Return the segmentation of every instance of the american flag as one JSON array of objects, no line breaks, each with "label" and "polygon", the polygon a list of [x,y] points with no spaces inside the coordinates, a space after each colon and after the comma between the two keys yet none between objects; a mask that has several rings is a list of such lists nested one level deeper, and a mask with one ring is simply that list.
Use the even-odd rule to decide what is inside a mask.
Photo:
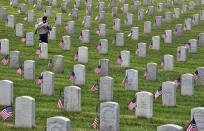
[{"label": "american flag", "polygon": [[12,118],[13,116],[13,107],[12,106],[8,106],[0,112],[0,114],[4,121],[5,120],[8,118]]},{"label": "american flag", "polygon": [[147,68],[144,73],[144,77],[148,76],[147,75]]},{"label": "american flag", "polygon": [[139,54],[139,49],[137,49],[136,52],[136,54]]},{"label": "american flag", "polygon": [[153,47],[153,45],[151,41],[149,48],[150,49],[154,48]]},{"label": "american flag", "polygon": [[187,27],[185,23],[184,27],[184,31],[187,31]]},{"label": "american flag", "polygon": [[97,46],[97,50],[100,51],[101,51],[102,47],[101,49],[101,41]]},{"label": "american flag", "polygon": [[62,103],[62,99],[61,90],[60,91],[59,100],[58,101],[57,108],[62,109],[63,107]]},{"label": "american flag", "polygon": [[115,30],[116,25],[114,21],[112,28]]},{"label": "american flag", "polygon": [[21,37],[21,42],[25,42],[26,41],[26,37],[25,35],[22,39]]},{"label": "american flag", "polygon": [[162,95],[162,88],[161,85],[157,91],[156,91],[155,95],[155,99],[156,99],[160,96]]},{"label": "american flag", "polygon": [[44,16],[48,15],[46,14],[46,10],[45,8],[44,15]]},{"label": "american flag", "polygon": [[92,125],[96,131],[98,130],[98,113],[96,113],[96,115],[95,119],[92,124]]},{"label": "american flag", "polygon": [[40,47],[36,50],[36,54],[39,55],[43,52],[41,52],[41,47]]},{"label": "american flag", "polygon": [[178,31],[177,32],[177,27],[174,31],[174,34],[177,35]]},{"label": "american flag", "polygon": [[99,20],[99,16],[97,16],[96,15],[95,20]]},{"label": "american flag", "polygon": [[155,19],[154,21],[154,25],[157,25],[157,23]]},{"label": "american flag", "polygon": [[61,42],[59,44],[60,47],[63,48],[64,48],[64,41],[62,39]]},{"label": "american flag", "polygon": [[124,22],[126,25],[128,23],[128,19],[126,18]]},{"label": "american flag", "polygon": [[99,85],[98,84],[98,80],[93,86],[90,91],[90,92],[94,92],[98,90]]},{"label": "american flag", "polygon": [[28,17],[26,17],[28,16],[24,17],[24,21],[27,21]]},{"label": "american flag", "polygon": [[79,40],[83,40],[83,36],[82,33],[80,33]]},{"label": "american flag", "polygon": [[48,64],[48,68],[50,68],[52,65],[52,60],[51,58]]},{"label": "american flag", "polygon": [[157,8],[158,12],[160,10],[160,6],[158,4]]},{"label": "american flag", "polygon": [[178,58],[181,58],[181,51],[179,50],[176,55],[177,55]]},{"label": "american flag", "polygon": [[164,58],[163,57],[161,64],[162,68],[163,67],[165,66],[164,62]]},{"label": "american flag", "polygon": [[187,42],[189,43],[185,44],[186,49],[187,48],[190,48],[191,44],[192,43]]},{"label": "american flag", "polygon": [[136,98],[135,98],[129,103],[128,108],[129,110],[133,110],[137,105],[136,102]]},{"label": "american flag", "polygon": [[74,72],[73,71],[70,77],[69,76],[69,81],[73,83],[75,83],[76,77]]},{"label": "american flag", "polygon": [[194,116],[193,118],[186,129],[186,131],[198,131],[198,130],[195,119],[194,120]]},{"label": "american flag", "polygon": [[78,58],[78,52],[77,52],[74,57],[74,60],[77,60]]},{"label": "american flag", "polygon": [[22,13],[21,8],[19,8],[18,13],[21,14]]},{"label": "american flag", "polygon": [[38,85],[42,83],[43,81],[43,75],[41,75],[36,82],[36,85]]},{"label": "american flag", "polygon": [[128,35],[128,37],[131,37],[132,35],[132,30]]},{"label": "american flag", "polygon": [[162,38],[166,38],[167,37],[165,32],[163,35],[162,33]]},{"label": "american flag", "polygon": [[17,70],[16,72],[19,74],[23,74],[23,70],[21,65]]},{"label": "american flag", "polygon": [[121,65],[122,63],[122,59],[120,55],[117,59],[117,63]]},{"label": "american flag", "polygon": [[96,67],[94,71],[96,74],[99,74],[101,71],[102,70],[101,65],[98,65],[97,69]]},{"label": "american flag", "polygon": [[123,80],[122,83],[123,84],[127,84],[128,82],[128,75],[126,75]]},{"label": "american flag", "polygon": [[68,31],[69,30],[69,26],[67,26],[69,25],[65,26],[65,30]]},{"label": "american flag", "polygon": [[196,22],[195,21],[195,17],[193,17],[192,23]]},{"label": "american flag", "polygon": [[96,34],[100,35],[100,30],[99,28],[96,32]]},{"label": "american flag", "polygon": [[1,62],[6,66],[8,64],[9,60],[8,61],[8,56],[5,56],[2,60]]},{"label": "american flag", "polygon": [[57,18],[55,17],[54,22],[56,25],[56,20]]},{"label": "american flag", "polygon": [[197,80],[198,80],[200,76],[198,70],[196,70],[194,74],[194,79]]},{"label": "american flag", "polygon": [[174,12],[173,15],[174,19],[176,16]]},{"label": "american flag", "polygon": [[174,82],[176,85],[177,88],[180,84],[180,78],[179,78],[175,80],[174,81]]},{"label": "american flag", "polygon": [[85,24],[85,20],[83,20],[82,22],[83,26]]},{"label": "american flag", "polygon": [[5,23],[5,26],[8,27],[8,18]]},{"label": "american flag", "polygon": [[115,43],[116,41],[116,35],[112,41],[112,43]]}]

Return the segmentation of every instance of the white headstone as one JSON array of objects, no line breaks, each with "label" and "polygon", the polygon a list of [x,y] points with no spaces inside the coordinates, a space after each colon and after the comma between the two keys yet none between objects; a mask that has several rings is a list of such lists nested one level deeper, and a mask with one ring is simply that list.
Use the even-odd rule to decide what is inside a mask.
[{"label": "white headstone", "polygon": [[33,46],[34,48],[34,36],[33,32],[27,32],[26,35],[26,46]]},{"label": "white headstone", "polygon": [[165,106],[176,106],[176,85],[175,83],[170,81],[165,81],[167,82],[163,82],[162,85],[162,105]]},{"label": "white headstone", "polygon": [[39,43],[39,45],[41,48],[41,52],[39,56],[40,59],[48,59],[48,44],[46,43]]},{"label": "white headstone", "polygon": [[19,68],[20,64],[20,51],[11,51],[10,54],[10,68]]},{"label": "white headstone", "polygon": [[138,89],[138,71],[134,69],[128,69],[127,71],[126,69],[127,82],[125,86],[126,90],[132,90],[137,91]]},{"label": "white headstone", "polygon": [[56,27],[52,27],[52,29],[49,34],[49,39],[52,40],[56,40]]},{"label": "white headstone", "polygon": [[143,118],[148,118],[148,119],[152,118],[153,114],[153,94],[149,92],[144,91],[136,93],[136,104],[137,102],[136,111],[136,118],[142,117]]},{"label": "white headstone", "polygon": [[144,33],[148,34],[151,33],[151,21],[145,21],[144,24]]},{"label": "white headstone", "polygon": [[7,55],[9,54],[9,40],[7,39],[0,39],[1,47],[0,54]]},{"label": "white headstone", "polygon": [[81,64],[76,64],[78,65],[74,65],[74,70],[73,68],[75,75],[76,79],[74,83],[74,84],[79,85],[85,85],[85,79],[86,73],[85,75],[86,71],[86,67],[85,66]]},{"label": "white headstone", "polygon": [[189,96],[193,96],[194,94],[194,78],[192,74],[183,74],[181,80],[182,81],[181,86],[181,95],[185,96],[185,95]]},{"label": "white headstone", "polygon": [[35,99],[29,96],[19,96],[21,97],[16,97],[15,112],[15,126],[18,128],[34,128],[35,124]]},{"label": "white headstone", "polygon": [[147,74],[146,79],[152,81],[156,81],[157,80],[158,68],[156,63],[148,63],[147,66],[146,72]]},{"label": "white headstone", "polygon": [[152,49],[156,50],[160,50],[160,36],[152,36]]},{"label": "white headstone", "polygon": [[101,76],[108,76],[109,74],[109,67],[110,63],[109,65],[110,61],[107,59],[100,59],[99,64],[101,67],[100,77]]},{"label": "white headstone", "polygon": [[24,36],[23,32],[24,28],[23,29],[23,24],[19,23],[20,24],[16,24],[16,36],[23,37]]},{"label": "white headstone", "polygon": [[121,67],[130,67],[130,51],[124,50],[125,51],[121,51],[120,53],[122,60],[122,61]]},{"label": "white headstone", "polygon": [[54,58],[54,72],[57,73],[64,73],[64,56],[60,55],[55,55]]},{"label": "white headstone", "polygon": [[81,110],[81,88],[76,86],[68,86],[64,88],[64,110],[67,112],[80,112]]},{"label": "white headstone", "polygon": [[102,54],[107,54],[108,52],[108,40],[106,39],[100,39],[99,42],[100,45],[101,43],[100,47],[101,45],[101,50],[99,50],[99,53]]},{"label": "white headstone", "polygon": [[112,101],[113,99],[113,85],[114,81],[112,77],[106,76],[102,77],[100,79],[100,86],[99,90],[100,88],[100,92],[99,96],[101,101]]},{"label": "white headstone", "polygon": [[192,109],[191,110],[191,119],[194,117],[196,124],[196,125],[198,129],[198,131],[203,131],[204,129],[204,107],[197,107]]},{"label": "white headstone", "polygon": [[31,60],[28,60],[24,61],[24,80],[35,80],[35,61]]},{"label": "white headstone", "polygon": [[138,49],[136,50],[136,54],[140,57],[141,57],[145,58],[146,56],[146,43],[138,43]]},{"label": "white headstone", "polygon": [[69,119],[61,116],[54,116],[56,117],[51,117],[47,119],[47,131],[70,131],[71,129],[70,130],[71,126],[71,123]]},{"label": "white headstone", "polygon": [[71,46],[71,37],[66,35],[67,36],[63,36],[62,38],[64,46],[64,48],[62,49],[66,50],[70,50]]},{"label": "white headstone", "polygon": [[118,103],[114,102],[105,102],[100,104],[100,131],[119,131],[120,125],[119,126],[120,120],[120,108]]},{"label": "white headstone", "polygon": [[174,57],[171,55],[164,55],[164,66],[165,64],[164,69],[166,71],[173,71],[174,63]]},{"label": "white headstone", "polygon": [[78,62],[81,63],[88,63],[88,48],[84,46],[80,47],[78,49]]},{"label": "white headstone", "polygon": [[189,53],[197,53],[197,40],[195,39],[190,39],[189,41],[190,45],[189,49]]},{"label": "white headstone", "polygon": [[11,106],[13,103],[13,82],[9,80],[0,80],[0,105],[3,106],[1,105],[6,106]]},{"label": "white headstone", "polygon": [[183,46],[179,46],[177,49],[177,61],[186,61],[187,58],[185,57],[187,57],[186,52],[186,48]]},{"label": "white headstone", "polygon": [[54,94],[54,73],[53,72],[45,71],[47,72],[42,72],[42,74],[41,74],[43,77],[43,81],[41,85],[41,93],[42,95],[53,96]]},{"label": "white headstone", "polygon": [[160,126],[157,127],[157,131],[183,131],[183,128],[180,126],[173,124],[168,124]]},{"label": "white headstone", "polygon": [[197,68],[199,74],[199,78],[200,79],[196,80],[196,85],[199,86],[204,86],[204,67],[201,67]]}]

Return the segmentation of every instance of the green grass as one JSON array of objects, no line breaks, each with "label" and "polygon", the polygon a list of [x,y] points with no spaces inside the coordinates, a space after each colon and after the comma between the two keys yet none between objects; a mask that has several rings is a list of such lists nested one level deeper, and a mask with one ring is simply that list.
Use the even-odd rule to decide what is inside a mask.
[{"label": "green grass", "polygon": [[[127,106],[134,96],[136,92],[132,91],[126,91],[124,87],[121,83],[125,75],[125,70],[130,68],[121,68],[116,62],[116,60],[122,50],[129,50],[131,53],[131,59],[130,69],[135,69],[139,71],[139,91],[148,91],[154,94],[158,87],[165,81],[173,80],[185,73],[193,73],[197,67],[203,66],[204,51],[204,47],[198,47],[198,52],[194,54],[187,53],[187,62],[177,62],[176,55],[177,47],[183,45],[188,42],[189,39],[197,39],[199,33],[203,32],[204,22],[200,20],[200,24],[197,26],[192,25],[192,30],[183,33],[183,38],[173,37],[173,44],[165,44],[161,38],[160,51],[150,50],[147,49],[147,58],[138,58],[135,53],[137,47],[137,43],[142,42],[147,43],[147,47],[149,45],[153,36],[157,35],[161,36],[165,29],[175,29],[175,25],[180,23],[184,25],[184,20],[189,17],[192,18],[193,14],[200,13],[200,11],[204,6],[197,7],[192,11],[188,11],[188,15],[181,15],[179,19],[172,18],[172,23],[170,24],[163,22],[160,30],[152,26],[152,34],[144,34],[143,30],[144,26],[144,21],[154,21],[155,17],[147,16],[145,14],[145,20],[141,21],[137,21],[137,12],[130,8],[129,12],[134,13],[134,24],[132,27],[136,26],[140,28],[139,31],[140,35],[138,41],[134,41],[127,37],[131,29],[131,26],[125,25],[123,20],[127,17],[119,10],[119,17],[121,20],[121,32],[125,33],[125,47],[117,47],[111,43],[116,33],[116,32],[112,30],[113,19],[111,15],[111,9],[105,1],[106,20],[105,24],[107,29],[106,38],[109,42],[109,53],[106,55],[100,55],[96,49],[99,40],[104,38],[97,36],[95,32],[98,28],[99,22],[94,20],[98,13],[98,9],[94,9],[97,4],[97,0],[93,0],[93,8],[92,21],[90,31],[91,38],[89,44],[82,44],[78,39],[81,30],[85,29],[81,23],[86,15],[84,1],[81,2],[81,8],[79,11],[79,19],[75,21],[75,34],[71,36],[71,51],[63,51],[58,44],[63,36],[67,34],[64,28],[66,23],[72,19],[68,14],[73,7],[74,0],[72,0],[72,3],[68,5],[68,9],[66,14],[63,14],[63,26],[56,26],[57,30],[57,40],[49,40],[49,59],[56,55],[64,55],[64,74],[55,74],[55,96],[42,96],[40,86],[36,86],[33,81],[25,81],[17,74],[15,69],[12,69],[7,66],[0,65],[0,80],[10,80],[14,82],[14,108],[15,106],[15,98],[21,96],[30,96],[36,99],[36,125],[34,129],[19,129],[15,128],[15,118],[0,122],[0,131],[41,131],[45,128],[47,118],[55,116],[63,116],[69,118],[71,121],[71,127],[72,131],[95,131],[91,125],[95,117],[95,109],[96,105],[102,103],[98,99],[98,93],[89,93],[90,89],[95,82],[100,77],[93,72],[100,59],[105,58],[110,60],[110,76],[114,78],[114,101],[120,104],[120,131],[147,131],[156,130],[157,126],[170,123],[179,125],[185,128],[190,121],[190,110],[195,107],[204,106],[204,88],[202,87],[195,86],[195,95],[191,97],[189,96],[180,96],[180,87],[177,88],[177,103],[176,107],[164,107],[161,102],[161,98],[154,100],[153,115],[153,119],[135,119],[135,111],[129,111]],[[60,89],[61,89],[72,84],[67,80],[73,69],[73,65],[78,64],[78,62],[73,62],[73,57],[80,46],[87,46],[89,50],[89,61],[86,65],[86,86],[80,86],[82,91],[81,112],[77,113],[64,112],[56,108]],[[5,27],[5,20],[0,20],[0,39],[7,38],[10,42],[10,51],[17,50],[21,52],[21,61],[22,65],[25,60],[34,60],[36,63],[36,80],[42,71],[53,71],[53,69],[48,69],[47,64],[49,60],[40,60],[35,52],[38,47],[38,36],[35,34],[35,47],[25,47],[25,43],[21,42],[19,37],[15,37],[14,29],[8,28]],[[34,27],[35,23],[29,23],[22,20],[25,16],[17,13],[17,8],[9,7],[9,0],[0,0],[0,7],[6,7],[7,9],[8,15],[15,14],[15,24],[20,23],[24,23],[24,32],[34,32]],[[146,66],[148,62],[154,62],[158,64],[158,80],[155,82],[147,81],[143,76]],[[165,54],[170,54],[174,55],[174,72],[164,72],[160,65],[161,60]],[[48,3],[44,0],[42,11],[38,11],[26,2],[26,11],[33,9],[35,12],[35,20],[43,15],[43,12]],[[181,2],[177,5],[168,9],[164,7],[164,11],[162,13],[158,13],[155,7],[155,16],[164,16],[165,11],[173,11],[174,7],[182,8],[182,4],[188,4],[189,0],[185,2]],[[57,12],[61,12],[60,8],[52,8],[52,17],[47,20],[55,27],[53,20]],[[122,4],[117,1],[117,6],[121,8]],[[132,4],[132,0],[126,0],[128,4]],[[24,2],[24,0],[19,0],[19,4]],[[163,0],[157,0],[157,3],[161,2]],[[140,7],[146,10],[148,7]],[[61,0],[59,0],[58,5],[59,7]],[[5,56],[0,55],[0,59]],[[2,105],[0,109],[4,108]]]}]

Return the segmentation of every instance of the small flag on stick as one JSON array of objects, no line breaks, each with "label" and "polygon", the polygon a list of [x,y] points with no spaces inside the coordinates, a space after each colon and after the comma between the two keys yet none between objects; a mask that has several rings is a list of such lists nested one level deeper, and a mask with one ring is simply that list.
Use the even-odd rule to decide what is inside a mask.
[{"label": "small flag on stick", "polygon": [[5,56],[2,60],[1,62],[4,64],[5,67],[7,65],[9,61],[8,56]]},{"label": "small flag on stick", "polygon": [[36,82],[36,85],[38,85],[42,83],[43,81],[43,75],[41,75]]},{"label": "small flag on stick", "polygon": [[62,109],[63,109],[62,99],[61,90],[60,91],[59,100],[58,101],[57,108]]},{"label": "small flag on stick", "polygon": [[90,92],[94,92],[98,90],[99,85],[98,84],[98,80],[93,86],[90,91]]},{"label": "small flag on stick", "polygon": [[122,59],[120,55],[117,59],[117,63],[121,65],[122,63]]},{"label": "small flag on stick", "polygon": [[156,99],[160,96],[162,95],[162,88],[161,85],[157,91],[156,91],[155,95],[155,99]]},{"label": "small flag on stick", "polygon": [[17,70],[16,72],[19,74],[23,74],[23,70],[21,65]]},{"label": "small flag on stick", "polygon": [[12,118],[13,116],[13,107],[12,106],[8,106],[0,112],[0,116],[1,116],[3,120],[5,120],[9,118]]},{"label": "small flag on stick", "polygon": [[73,71],[70,77],[69,76],[69,81],[73,83],[75,83],[76,79],[75,73]]},{"label": "small flag on stick", "polygon": [[48,67],[49,69],[52,65],[52,59],[50,59],[50,61],[48,63]]},{"label": "small flag on stick", "polygon": [[137,105],[136,102],[136,98],[135,98],[129,103],[128,108],[129,110],[133,110]]},{"label": "small flag on stick", "polygon": [[102,70],[101,65],[98,65],[97,69],[96,67],[94,71],[96,74],[99,74],[101,71]]}]

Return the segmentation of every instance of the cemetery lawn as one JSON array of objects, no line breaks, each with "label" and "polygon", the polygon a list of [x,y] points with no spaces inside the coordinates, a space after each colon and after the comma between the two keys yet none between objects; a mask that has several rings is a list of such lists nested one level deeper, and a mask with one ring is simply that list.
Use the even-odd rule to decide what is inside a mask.
[{"label": "cemetery lawn", "polygon": [[[158,126],[166,124],[176,124],[181,126],[185,129],[191,120],[190,113],[192,108],[204,106],[204,88],[195,85],[194,96],[181,96],[181,88],[177,86],[176,103],[176,107],[163,107],[161,101],[161,96],[153,102],[153,119],[135,119],[135,110],[133,111],[128,110],[128,103],[135,97],[136,91],[126,91],[123,84],[121,84],[127,69],[135,69],[139,71],[139,91],[147,91],[154,94],[164,81],[173,81],[185,73],[194,73],[197,67],[202,67],[204,62],[204,47],[198,47],[198,50],[196,54],[187,53],[187,62],[177,62],[176,57],[177,47],[185,45],[189,39],[198,39],[198,34],[204,32],[204,21],[200,21],[200,24],[196,26],[192,24],[192,31],[183,32],[183,37],[177,37],[173,36],[173,44],[167,44],[163,42],[163,38],[161,38],[160,49],[159,51],[153,50],[149,50],[148,47],[151,41],[152,37],[157,35],[161,36],[164,32],[165,29],[169,29],[174,30],[176,24],[184,24],[185,18],[192,18],[193,14],[200,13],[200,10],[204,8],[204,5],[197,7],[192,11],[188,10],[188,15],[180,15],[179,19],[172,18],[172,23],[168,24],[162,21],[162,28],[158,29],[152,26],[152,32],[151,34],[144,34],[144,21],[152,21],[152,25],[154,21],[155,17],[145,15],[145,20],[141,21],[137,21],[137,11],[133,11],[132,6],[128,11],[134,14],[134,25],[130,26],[123,24],[126,17],[119,8],[123,5],[117,1],[119,17],[121,20],[121,30],[125,35],[125,47],[116,47],[112,42],[116,33],[112,28],[114,18],[111,15],[111,8],[108,6],[109,2],[105,0],[106,22],[106,38],[109,42],[109,51],[107,55],[100,55],[96,49],[99,40],[104,38],[99,36],[95,33],[99,26],[100,22],[94,20],[98,13],[98,9],[94,9],[98,3],[98,0],[93,0],[93,9],[90,33],[90,44],[82,44],[78,38],[81,30],[85,29],[81,23],[86,15],[85,10],[86,8],[84,0],[81,1],[81,8],[79,11],[79,15],[78,20],[75,21],[75,34],[71,36],[71,51],[64,51],[60,48],[59,43],[64,35],[68,35],[65,30],[65,26],[68,21],[71,21],[71,17],[67,15],[69,14],[74,4],[74,0],[70,0],[73,1],[68,6],[67,13],[63,13],[63,21],[62,26],[56,26],[54,23],[54,19],[57,12],[61,13],[60,8],[52,8],[52,17],[48,19],[49,23],[56,27],[57,33],[57,40],[49,40],[49,59],[47,60],[40,60],[38,55],[34,54],[38,47],[38,35],[35,35],[35,47],[26,47],[24,43],[21,42],[21,38],[15,36],[15,29],[5,27],[5,20],[0,20],[0,39],[9,39],[9,51],[20,51],[21,64],[23,64],[25,60],[34,60],[36,63],[36,80],[40,76],[41,72],[48,71],[54,72],[53,66],[51,69],[47,68],[47,64],[51,58],[53,59],[55,55],[64,55],[64,74],[55,74],[54,83],[55,83],[54,96],[41,96],[41,89],[39,85],[35,85],[35,81],[26,81],[22,79],[20,75],[16,73],[16,69],[12,69],[8,66],[0,65],[0,80],[10,80],[14,82],[14,115],[15,113],[15,98],[21,96],[30,96],[35,98],[36,110],[36,115],[35,117],[36,125],[34,129],[20,129],[15,128],[15,118],[4,121],[0,120],[0,131],[43,131],[46,126],[47,118],[55,116],[63,116],[69,118],[71,121],[71,131],[94,131],[92,124],[95,118],[96,112],[96,105],[101,103],[98,98],[98,92],[90,93],[90,89],[100,77],[93,71],[98,65],[100,59],[106,58],[110,60],[110,76],[114,78],[114,102],[119,103],[120,109],[120,130],[123,131],[155,131]],[[64,87],[72,85],[68,80],[75,64],[79,63],[73,60],[74,56],[80,46],[87,46],[89,51],[89,56],[88,64],[85,64],[86,68],[86,86],[79,86],[81,89],[81,113],[75,113],[65,112],[56,108],[60,90],[64,90]],[[25,22],[23,18],[27,15],[18,14],[17,12],[18,8],[12,8],[9,4],[9,0],[0,0],[0,8],[7,8],[8,15],[15,15],[15,24],[20,23],[24,24],[24,34],[27,32],[33,32],[35,31],[34,27],[38,18],[43,16],[44,10],[49,3],[43,0],[43,7],[42,11],[39,11],[23,0],[19,0],[19,3],[26,3],[26,13],[30,10],[34,10],[35,16],[35,22],[31,23]],[[154,62],[158,64],[158,80],[155,82],[147,81],[143,75],[146,68],[146,63]],[[116,63],[116,60],[122,50],[130,50],[131,58],[130,68],[121,68],[119,64]],[[174,72],[164,72],[160,65],[162,59],[165,54],[170,54],[174,56]],[[135,53],[139,42],[147,43],[147,58],[138,58]],[[162,14],[156,11],[156,4],[151,4],[149,1],[149,5],[155,5],[155,16],[164,16],[165,12],[169,11],[173,12],[173,7],[182,9],[182,4],[187,4],[191,0],[186,0],[184,3],[179,1],[179,5],[175,5],[169,9],[165,8],[165,3]],[[139,27],[139,41],[134,41],[127,37],[131,30],[131,27]],[[128,4],[133,4],[132,0],[126,0]],[[58,0],[58,7],[60,7],[62,0]],[[157,3],[164,2],[163,0],[157,0]],[[146,11],[147,7],[139,6]],[[3,59],[4,55],[0,55],[0,59]],[[0,106],[1,111],[4,107]]]}]

